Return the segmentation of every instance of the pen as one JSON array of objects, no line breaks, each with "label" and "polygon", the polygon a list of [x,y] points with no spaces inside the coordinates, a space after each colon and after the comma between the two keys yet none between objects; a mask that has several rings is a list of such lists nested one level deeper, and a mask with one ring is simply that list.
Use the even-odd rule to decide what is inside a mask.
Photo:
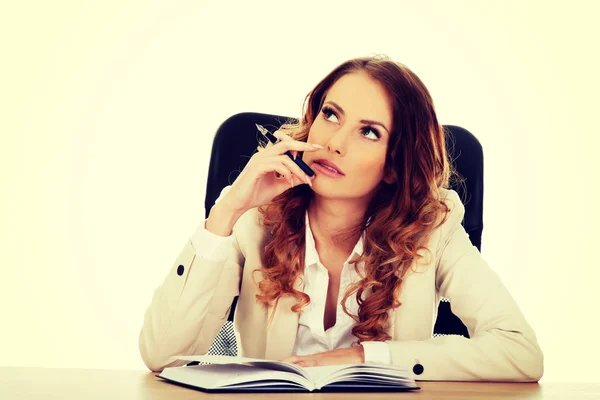
[{"label": "pen", "polygon": [[[284,153],[291,159],[310,177],[316,174],[314,172],[306,163],[304,163],[302,159],[298,158],[294,159],[293,155],[292,155],[289,150]],[[280,142],[280,140],[265,128],[259,124],[255,124],[257,128],[272,144],[276,144]]]}]

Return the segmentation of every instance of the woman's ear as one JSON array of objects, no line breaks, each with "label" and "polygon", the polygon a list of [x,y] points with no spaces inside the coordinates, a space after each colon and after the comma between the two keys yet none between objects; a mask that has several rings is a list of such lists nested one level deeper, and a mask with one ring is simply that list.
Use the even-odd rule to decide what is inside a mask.
[{"label": "woman's ear", "polygon": [[390,184],[390,185],[396,182],[396,180],[392,171],[391,171],[387,173],[386,173],[383,180],[386,184]]}]

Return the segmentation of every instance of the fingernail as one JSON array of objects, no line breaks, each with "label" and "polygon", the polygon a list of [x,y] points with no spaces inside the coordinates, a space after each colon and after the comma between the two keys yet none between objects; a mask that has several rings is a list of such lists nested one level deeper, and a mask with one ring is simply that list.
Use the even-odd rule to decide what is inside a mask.
[{"label": "fingernail", "polygon": [[314,143],[311,145],[317,148],[321,148],[320,149],[324,148],[324,147],[318,144],[314,144]]},{"label": "fingernail", "polygon": [[312,183],[308,177],[306,175],[305,180],[309,186],[311,186],[312,189]]}]

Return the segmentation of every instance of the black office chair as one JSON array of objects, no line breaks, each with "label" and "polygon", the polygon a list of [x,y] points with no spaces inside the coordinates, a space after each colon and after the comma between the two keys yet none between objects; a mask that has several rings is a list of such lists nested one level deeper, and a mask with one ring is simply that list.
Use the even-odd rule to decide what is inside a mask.
[{"label": "black office chair", "polygon": [[[288,121],[288,117],[268,114],[246,112],[233,115],[221,124],[214,137],[208,176],[205,202],[206,218],[219,195],[225,186],[232,184],[255,152],[258,144],[256,122],[273,132],[279,129],[282,124]],[[463,128],[452,125],[443,125],[447,135],[447,148],[458,172],[463,179],[463,183],[452,182],[451,188],[457,191],[465,207],[465,216],[462,223],[473,245],[480,251],[483,226],[483,152],[479,141],[469,132]],[[437,318],[434,328],[434,336],[443,335],[461,335],[469,338],[465,325],[452,313],[449,299],[442,299],[439,305]],[[215,339],[207,354],[237,355],[236,340],[232,323],[237,297],[233,301],[228,320]]]}]

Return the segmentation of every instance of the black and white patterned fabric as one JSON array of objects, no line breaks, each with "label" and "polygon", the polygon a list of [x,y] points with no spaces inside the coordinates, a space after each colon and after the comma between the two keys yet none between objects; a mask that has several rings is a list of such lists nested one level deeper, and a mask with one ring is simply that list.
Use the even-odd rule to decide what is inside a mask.
[{"label": "black and white patterned fabric", "polygon": [[[220,331],[215,338],[209,349],[207,353],[209,355],[214,355],[237,356],[237,344],[236,337],[232,321],[226,321]],[[191,362],[186,365],[203,365],[208,363],[200,362]]]},{"label": "black and white patterned fabric", "polygon": [[208,353],[210,355],[218,355],[237,356],[237,345],[236,336],[234,330],[233,321],[226,321],[210,347]]}]

